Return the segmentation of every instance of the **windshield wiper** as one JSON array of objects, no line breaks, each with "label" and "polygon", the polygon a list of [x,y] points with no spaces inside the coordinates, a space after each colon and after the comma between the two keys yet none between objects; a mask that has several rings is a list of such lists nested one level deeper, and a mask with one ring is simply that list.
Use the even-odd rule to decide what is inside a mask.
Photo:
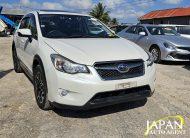
[{"label": "windshield wiper", "polygon": [[65,37],[67,38],[96,38],[98,36],[86,35],[72,35],[70,36]]},{"label": "windshield wiper", "polygon": [[71,35],[69,36],[50,36],[47,38],[117,38],[119,37],[115,35],[109,36],[99,36],[85,35]]}]

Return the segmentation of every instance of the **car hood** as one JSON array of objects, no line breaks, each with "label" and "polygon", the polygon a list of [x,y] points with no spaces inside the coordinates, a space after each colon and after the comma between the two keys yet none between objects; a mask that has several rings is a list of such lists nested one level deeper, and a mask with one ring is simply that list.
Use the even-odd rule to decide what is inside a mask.
[{"label": "car hood", "polygon": [[169,42],[176,46],[183,47],[190,47],[190,39],[180,36],[174,36],[160,35],[156,35],[158,36],[154,36],[157,40],[161,40],[165,42]]},{"label": "car hood", "polygon": [[104,39],[102,38],[90,38],[82,39],[84,38],[68,39],[53,39],[45,38],[44,40],[46,44],[53,48],[56,52],[69,59],[77,63],[88,65],[92,65],[96,62],[107,61],[126,60],[137,59],[141,59],[145,60],[149,57],[148,56],[144,50],[132,42],[129,41],[121,38]]}]

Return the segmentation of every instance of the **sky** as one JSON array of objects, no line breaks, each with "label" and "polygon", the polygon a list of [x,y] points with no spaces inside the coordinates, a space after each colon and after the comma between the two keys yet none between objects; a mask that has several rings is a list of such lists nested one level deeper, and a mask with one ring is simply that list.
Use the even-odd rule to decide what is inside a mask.
[{"label": "sky", "polygon": [[4,6],[4,10],[10,10],[14,9],[19,10],[21,9],[26,11],[27,10],[48,9],[52,9],[70,11],[84,13],[89,13],[89,12],[98,2],[102,2],[107,8],[108,11],[110,11],[110,15],[112,18],[116,18],[118,19],[120,23],[137,23],[138,21],[137,19],[141,16],[151,11],[156,10],[172,8],[181,7],[190,7],[190,0],[0,0],[0,6]]}]

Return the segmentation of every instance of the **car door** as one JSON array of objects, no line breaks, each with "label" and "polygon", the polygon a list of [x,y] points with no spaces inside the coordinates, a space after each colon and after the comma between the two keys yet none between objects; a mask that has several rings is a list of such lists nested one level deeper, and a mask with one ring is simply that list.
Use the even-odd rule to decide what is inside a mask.
[{"label": "car door", "polygon": [[25,63],[31,73],[32,71],[33,59],[35,55],[37,48],[39,44],[38,43],[38,34],[36,24],[35,16],[32,14],[30,14],[29,17],[29,23],[28,27],[31,31],[32,35],[30,39],[29,37],[29,39],[23,50],[23,51],[25,54]]},{"label": "car door", "polygon": [[[146,30],[143,26],[138,26],[136,32],[134,39],[135,39],[135,43],[143,48],[144,50],[148,50],[150,48],[148,46],[150,45],[149,42],[150,44],[149,39],[148,32]],[[143,32],[144,32],[145,35],[139,34]]]},{"label": "car door", "polygon": [[26,61],[25,62],[26,58],[23,49],[24,51],[24,47],[26,46],[28,39],[27,37],[23,37],[19,35],[18,30],[21,29],[27,29],[29,24],[29,17],[24,17],[21,21],[19,27],[15,33],[16,40],[17,40],[16,42],[17,54],[22,63],[24,63],[25,65]]}]

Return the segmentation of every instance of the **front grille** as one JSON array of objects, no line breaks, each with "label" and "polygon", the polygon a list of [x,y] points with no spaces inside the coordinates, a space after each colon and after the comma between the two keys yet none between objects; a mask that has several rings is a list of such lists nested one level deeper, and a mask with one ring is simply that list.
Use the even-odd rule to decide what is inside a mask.
[{"label": "front grille", "polygon": [[122,100],[126,101],[131,99],[144,98],[151,96],[151,91],[149,86],[142,86],[140,87],[132,88],[128,89],[113,91],[108,92],[104,92],[96,94],[89,102],[91,104],[101,104],[109,102],[114,102],[114,101],[116,102],[117,100],[122,101]]},{"label": "front grille", "polygon": [[176,47],[179,49],[186,50],[190,52],[190,47]]},{"label": "front grille", "polygon": [[174,55],[173,54],[173,58],[177,59],[186,60],[190,60],[190,54],[186,55],[178,54]]},{"label": "front grille", "polygon": [[[95,63],[94,67],[100,76],[103,80],[115,80],[131,78],[142,76],[144,75],[144,64],[143,60],[132,60],[128,61],[123,61],[107,62],[103,62]],[[126,65],[128,69],[128,71],[126,72],[121,72],[118,70],[118,66],[120,65]]]}]

